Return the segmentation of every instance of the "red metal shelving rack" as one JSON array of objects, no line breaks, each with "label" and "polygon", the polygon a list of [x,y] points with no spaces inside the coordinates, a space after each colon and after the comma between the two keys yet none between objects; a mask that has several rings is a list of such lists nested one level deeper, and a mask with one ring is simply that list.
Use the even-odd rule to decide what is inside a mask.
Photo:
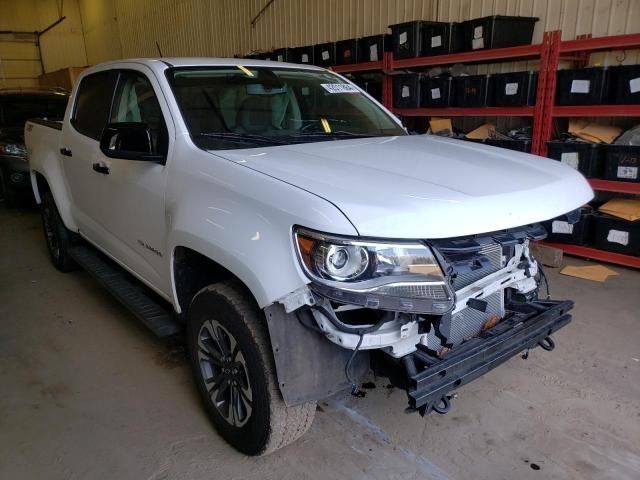
[{"label": "red metal shelving rack", "polygon": [[[428,57],[394,60],[390,52],[386,52],[382,61],[331,67],[335,72],[344,73],[379,71],[388,73],[398,69],[425,67],[458,63],[484,63],[533,58],[540,58],[536,105],[532,107],[493,107],[467,108],[461,107],[393,109],[392,81],[389,75],[383,75],[383,105],[398,115],[407,117],[448,116],[454,117],[469,116],[503,117],[512,116],[531,117],[533,130],[532,152],[546,157],[547,143],[552,137],[554,118],[567,117],[640,117],[640,105],[555,106],[556,72],[561,57],[586,62],[591,51],[618,49],[640,48],[640,34],[621,35],[595,38],[585,35],[575,40],[561,41],[561,31],[544,32],[543,42],[539,44],[497,49],[491,49]],[[640,257],[629,256],[588,247],[548,242],[542,242],[570,254],[640,269]],[[589,179],[591,186],[597,190],[640,195],[640,183],[614,181],[599,179]]]},{"label": "red metal shelving rack", "polygon": [[568,254],[582,257],[616,264],[634,268],[640,268],[640,257],[621,254],[602,250],[590,247],[543,241],[541,243],[548,246],[559,249]]},{"label": "red metal shelving rack", "polygon": [[493,117],[516,116],[534,116],[535,112],[535,107],[480,107],[476,108],[456,107],[446,107],[444,108],[393,108],[394,113],[403,116],[489,116]]},{"label": "red metal shelving rack", "polygon": [[[423,67],[461,63],[487,63],[534,58],[540,58],[540,72],[546,65],[546,59],[554,41],[554,32],[545,32],[542,43],[538,44],[504,48],[482,50],[435,56],[395,60],[391,57],[390,70]],[[541,143],[541,134],[542,118],[544,114],[544,102],[538,99],[545,99],[546,83],[547,75],[540,74],[538,80],[536,105],[532,107],[486,107],[474,108],[456,107],[434,108],[397,109],[392,107],[392,95],[389,96],[390,103],[385,105],[395,113],[402,116],[432,116],[451,117],[470,116],[493,117],[532,117],[533,136],[532,141],[532,153],[538,153]]]},{"label": "red metal shelving rack", "polygon": [[[392,55],[391,52],[384,52],[382,61],[369,62],[341,65],[336,65],[329,68],[333,71],[337,73],[353,73],[372,72],[379,71],[384,73],[391,70]],[[382,104],[387,107],[391,105],[392,101],[392,89],[391,80],[388,75],[383,75],[382,80]]]},{"label": "red metal shelving rack", "polygon": [[[634,34],[603,37],[592,37],[588,35],[584,35],[574,40],[562,41],[558,31],[546,60],[547,64],[546,71],[546,89],[544,111],[541,128],[541,139],[539,154],[545,156],[547,149],[547,141],[552,139],[554,118],[563,117],[640,117],[640,105],[597,105],[575,106],[555,106],[556,82],[556,72],[561,58],[567,58],[587,64],[590,52],[608,50],[636,48],[640,48],[640,34]],[[617,264],[640,269],[640,257],[630,256],[589,247],[549,242],[541,242],[547,245],[560,249],[569,254]],[[640,183],[614,181],[601,179],[588,179],[591,186],[596,190],[630,194],[640,194]]]},{"label": "red metal shelving rack", "polygon": [[616,181],[601,179],[588,179],[589,182],[594,190],[613,192],[623,193],[628,194],[640,194],[640,183],[628,182]]}]

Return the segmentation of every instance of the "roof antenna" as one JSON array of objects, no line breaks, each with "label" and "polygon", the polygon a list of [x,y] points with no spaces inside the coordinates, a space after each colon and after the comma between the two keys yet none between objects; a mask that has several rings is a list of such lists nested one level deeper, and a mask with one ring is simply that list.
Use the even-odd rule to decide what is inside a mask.
[{"label": "roof antenna", "polygon": [[155,41],[158,52],[160,58],[163,58],[163,55],[159,44],[158,41]]}]

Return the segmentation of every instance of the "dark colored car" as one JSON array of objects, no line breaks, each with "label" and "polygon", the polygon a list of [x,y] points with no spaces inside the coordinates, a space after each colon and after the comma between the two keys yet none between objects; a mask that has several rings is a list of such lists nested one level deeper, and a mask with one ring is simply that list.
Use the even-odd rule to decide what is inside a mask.
[{"label": "dark colored car", "polygon": [[16,90],[0,90],[0,197],[4,198],[5,203],[10,206],[16,205],[21,197],[31,196],[29,167],[26,161],[26,150],[24,144],[24,126],[27,119],[34,118],[43,118],[54,121],[63,119],[69,95],[65,92],[53,90]]}]

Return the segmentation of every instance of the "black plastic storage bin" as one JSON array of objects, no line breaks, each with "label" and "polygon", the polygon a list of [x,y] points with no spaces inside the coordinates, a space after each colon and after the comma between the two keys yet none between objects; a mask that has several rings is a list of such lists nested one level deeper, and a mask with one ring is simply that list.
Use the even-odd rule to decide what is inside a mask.
[{"label": "black plastic storage bin", "polygon": [[358,62],[358,51],[359,39],[348,39],[335,42],[335,53],[336,65],[340,65],[351,64]]},{"label": "black plastic storage bin", "polygon": [[414,58],[420,56],[421,42],[421,34],[422,26],[424,22],[420,21],[412,21],[399,24],[390,25],[393,39],[393,55],[394,59]]},{"label": "black plastic storage bin", "polygon": [[604,152],[605,159],[604,178],[611,180],[633,182],[640,182],[640,146],[622,145],[603,145],[602,148]]},{"label": "black plastic storage bin", "polygon": [[595,246],[600,249],[635,256],[640,256],[640,220],[633,222],[612,216],[603,214],[594,215],[595,231]]},{"label": "black plastic storage bin", "polygon": [[485,144],[493,146],[527,153],[531,153],[531,140],[527,139],[492,139],[490,138],[485,140]]},{"label": "black plastic storage bin", "polygon": [[360,38],[358,42],[358,62],[362,63],[378,61],[383,61],[384,52],[392,51],[393,47],[393,43],[392,36],[388,34],[381,34]]},{"label": "black plastic storage bin", "polygon": [[281,49],[274,50],[270,56],[270,59],[274,61],[284,62],[288,62],[292,61],[291,56],[291,49],[287,48],[281,48]]},{"label": "black plastic storage bin", "polygon": [[553,220],[543,223],[548,233],[547,240],[555,242],[579,245],[583,245],[590,244],[593,239],[593,212],[591,208],[582,208],[581,213],[580,220],[573,224],[569,224],[566,220],[558,219]]},{"label": "black plastic storage bin", "polygon": [[464,36],[464,40],[463,51],[470,51],[484,49],[509,47],[532,44],[534,27],[539,18],[533,17],[505,16],[497,15],[470,20],[463,22]]},{"label": "black plastic storage bin", "polygon": [[264,60],[269,60],[272,52],[264,53],[255,53],[247,55],[246,54],[243,58],[247,59]]},{"label": "black plastic storage bin", "polygon": [[567,141],[550,141],[548,144],[548,158],[558,160],[577,170],[587,178],[601,178],[603,173],[603,152],[600,145],[585,142]]},{"label": "black plastic storage bin", "polygon": [[382,101],[382,74],[366,74],[354,76],[353,81],[355,83],[361,88],[374,98],[380,102]]},{"label": "black plastic storage bin", "polygon": [[421,98],[421,90],[424,77],[424,74],[416,73],[410,73],[393,76],[392,78],[393,84],[393,105],[397,108],[416,108],[420,106]]},{"label": "black plastic storage bin", "polygon": [[423,21],[421,28],[421,35],[419,56],[432,56],[460,52],[463,44],[463,31],[462,24],[454,22],[435,22]]},{"label": "black plastic storage bin", "polygon": [[534,106],[536,100],[537,72],[526,71],[513,73],[493,74],[492,80],[495,98],[495,106],[502,106],[506,107],[517,106]]},{"label": "black plastic storage bin", "polygon": [[460,107],[481,107],[493,105],[493,93],[491,75],[476,75],[472,76],[466,76],[454,77],[453,84],[455,95],[455,101],[454,105]]},{"label": "black plastic storage bin", "polygon": [[335,42],[328,42],[314,45],[313,58],[313,63],[318,66],[327,67],[331,66],[336,64],[335,46]]},{"label": "black plastic storage bin", "polygon": [[290,49],[291,55],[291,60],[293,63],[306,64],[313,64],[314,60],[314,46],[304,46]]},{"label": "black plastic storage bin", "polygon": [[452,85],[454,80],[449,76],[443,76],[439,77],[425,77],[421,86],[421,107],[446,107],[450,106],[453,89]]},{"label": "black plastic storage bin", "polygon": [[557,75],[556,98],[556,105],[595,105],[608,103],[609,68],[598,67],[590,68],[566,70],[558,70]]},{"label": "black plastic storage bin", "polygon": [[613,89],[612,101],[617,104],[640,104],[640,65],[627,65],[613,68],[610,69],[611,80],[610,84]]}]

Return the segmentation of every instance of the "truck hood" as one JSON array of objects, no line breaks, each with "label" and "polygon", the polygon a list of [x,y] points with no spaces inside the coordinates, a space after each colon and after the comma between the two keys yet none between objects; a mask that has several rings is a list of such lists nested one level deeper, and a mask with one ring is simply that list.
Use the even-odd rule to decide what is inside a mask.
[{"label": "truck hood", "polygon": [[415,136],[383,137],[323,142],[238,150],[216,151],[218,155],[308,191],[329,201],[342,211],[362,236],[411,239],[445,238],[490,232],[524,225],[554,218],[579,207],[593,198],[592,189],[581,174],[557,161],[508,150],[433,136]]}]

